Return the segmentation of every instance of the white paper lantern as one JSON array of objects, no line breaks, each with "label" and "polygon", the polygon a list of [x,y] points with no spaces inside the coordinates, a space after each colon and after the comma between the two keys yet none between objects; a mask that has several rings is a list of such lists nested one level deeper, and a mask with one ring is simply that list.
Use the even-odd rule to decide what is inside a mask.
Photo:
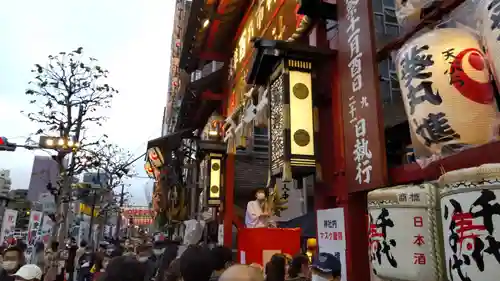
[{"label": "white paper lantern", "polygon": [[[500,163],[483,165],[478,167],[459,170],[446,173],[439,179],[441,199],[441,209],[444,251],[445,251],[448,280],[468,280],[497,281],[499,277],[500,262],[498,256],[500,252]],[[469,280],[462,277],[468,275]]]},{"label": "white paper lantern", "polygon": [[396,64],[404,103],[412,134],[431,154],[441,154],[471,145],[478,145],[486,143],[493,139],[496,125],[496,106],[488,69],[476,37],[464,30],[453,28],[435,29],[412,40],[403,47],[397,55]]},{"label": "white paper lantern", "polygon": [[500,38],[500,16],[498,16],[500,9],[500,1],[492,0],[484,0],[478,4],[479,10],[479,18],[481,22],[480,30],[486,49],[488,60],[495,78],[497,85],[500,85]]},{"label": "white paper lantern", "polygon": [[431,184],[402,186],[379,189],[368,193],[369,227],[369,237],[371,266],[375,275],[384,280],[440,281],[444,275],[443,254],[437,242],[440,238],[437,205],[438,200],[436,187]]},{"label": "white paper lantern", "polygon": [[436,1],[432,0],[395,0],[396,10],[396,14],[398,21],[399,25],[405,28],[416,25],[420,20],[423,9],[432,5]]}]

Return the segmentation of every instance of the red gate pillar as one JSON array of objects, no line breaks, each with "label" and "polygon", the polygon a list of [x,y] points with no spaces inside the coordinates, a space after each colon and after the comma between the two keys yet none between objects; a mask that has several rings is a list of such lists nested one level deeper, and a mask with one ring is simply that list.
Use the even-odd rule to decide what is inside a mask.
[{"label": "red gate pillar", "polygon": [[232,249],[232,232],[234,212],[234,183],[235,161],[235,154],[228,154],[225,159],[224,182],[224,215],[223,220],[224,246]]}]

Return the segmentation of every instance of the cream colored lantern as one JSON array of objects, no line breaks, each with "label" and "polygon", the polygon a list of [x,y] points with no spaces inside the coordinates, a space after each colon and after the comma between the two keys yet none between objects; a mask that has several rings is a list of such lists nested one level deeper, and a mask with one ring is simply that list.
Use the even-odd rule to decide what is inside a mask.
[{"label": "cream colored lantern", "polygon": [[160,148],[156,147],[153,147],[148,149],[147,153],[149,161],[152,165],[154,167],[158,168],[162,167],[164,163],[164,159],[161,151]]},{"label": "cream colored lantern", "polygon": [[446,153],[471,145],[478,145],[486,143],[494,138],[497,111],[488,69],[479,43],[473,35],[464,30],[453,28],[435,29],[410,41],[398,53],[396,63],[404,103],[412,134],[412,138],[417,141],[414,145],[417,156]]},{"label": "cream colored lantern", "polygon": [[148,161],[144,164],[144,168],[146,173],[150,178],[154,178],[154,170],[149,161]]},{"label": "cream colored lantern", "polygon": [[379,189],[368,193],[370,260],[374,274],[383,280],[439,281],[444,280],[444,268],[442,251],[438,242],[441,236],[438,208],[437,188],[432,184],[401,186]]},{"label": "cream colored lantern", "polygon": [[[500,262],[499,258],[500,252],[500,164],[496,163],[465,169],[445,173],[439,180],[441,200],[441,212],[443,228],[443,240],[446,259],[445,263],[447,267],[448,280],[468,280],[497,281],[499,277]],[[468,275],[469,280],[462,277]]]},{"label": "cream colored lantern", "polygon": [[438,2],[440,1],[428,0],[395,0],[396,8],[396,16],[398,20],[399,25],[404,28],[408,28],[414,26],[419,23],[421,18],[425,12],[426,9],[432,9],[434,3]]},{"label": "cream colored lantern", "polygon": [[489,63],[497,83],[500,86],[500,24],[500,16],[498,16],[500,9],[500,1],[496,0],[484,0],[478,4],[479,10],[479,18],[481,21],[480,31],[485,45]]}]

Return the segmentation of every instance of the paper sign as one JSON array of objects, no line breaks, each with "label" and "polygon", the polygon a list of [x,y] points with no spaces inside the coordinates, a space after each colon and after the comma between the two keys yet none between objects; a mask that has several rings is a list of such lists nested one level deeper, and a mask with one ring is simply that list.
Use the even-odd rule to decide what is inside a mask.
[{"label": "paper sign", "polygon": [[240,251],[240,263],[242,264],[246,264],[246,252],[244,251]]},{"label": "paper sign", "polygon": [[341,281],[347,281],[346,270],[346,246],[345,235],[344,212],[343,208],[331,208],[333,209],[319,210],[317,212],[317,226],[318,244],[319,252],[329,253],[335,256],[340,260],[342,267],[342,273]]}]

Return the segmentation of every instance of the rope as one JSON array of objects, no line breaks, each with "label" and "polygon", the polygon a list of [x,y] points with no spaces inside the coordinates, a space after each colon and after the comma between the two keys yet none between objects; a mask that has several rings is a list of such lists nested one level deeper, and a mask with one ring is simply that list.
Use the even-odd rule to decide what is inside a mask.
[{"label": "rope", "polygon": [[437,194],[438,190],[435,185],[429,184],[426,189],[427,189],[426,196],[427,194],[428,206],[427,211],[428,215],[429,225],[428,231],[432,242],[430,245],[430,252],[431,258],[434,262],[432,264],[435,278],[435,280],[439,281],[444,280],[443,271],[442,249],[441,244],[441,237],[439,229],[440,225],[436,219],[438,215],[437,208],[438,204],[437,199]]}]

